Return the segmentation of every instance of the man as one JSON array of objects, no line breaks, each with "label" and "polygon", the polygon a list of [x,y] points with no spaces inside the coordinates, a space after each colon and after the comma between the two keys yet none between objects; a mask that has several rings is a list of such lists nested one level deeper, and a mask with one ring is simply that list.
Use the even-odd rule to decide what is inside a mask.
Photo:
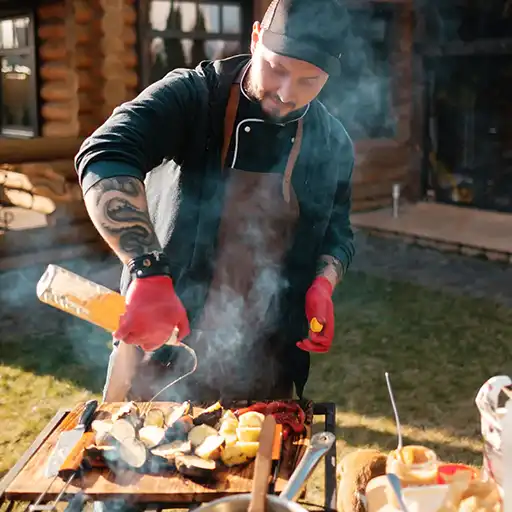
[{"label": "man", "polygon": [[[293,397],[293,386],[301,397],[309,374],[309,352],[328,353],[334,336],[333,290],[346,273],[354,254],[353,235],[349,218],[351,202],[351,179],[354,160],[352,144],[342,125],[330,115],[317,98],[330,75],[339,75],[342,46],[341,26],[344,13],[337,0],[273,0],[261,23],[253,23],[251,53],[213,62],[203,62],[193,70],[177,69],[114,111],[110,118],[85,141],[75,160],[89,215],[99,232],[124,264],[121,290],[126,296],[126,311],[113,338],[150,353],[149,363],[140,367],[131,383],[131,397],[148,399],[174,377],[189,370],[190,361],[181,348],[164,346],[176,325],[180,339],[196,350],[199,362],[197,371],[160,399],[281,398]],[[106,389],[113,385],[113,364],[120,364],[118,349],[113,350]],[[126,399],[118,391],[108,394],[109,401]]]}]

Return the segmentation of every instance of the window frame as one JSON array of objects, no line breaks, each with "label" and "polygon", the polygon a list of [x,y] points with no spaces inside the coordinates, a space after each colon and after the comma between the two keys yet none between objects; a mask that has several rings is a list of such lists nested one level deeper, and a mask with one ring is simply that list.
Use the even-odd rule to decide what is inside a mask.
[{"label": "window frame", "polygon": [[[139,92],[150,85],[151,58],[150,53],[150,46],[151,42],[154,37],[160,37],[163,39],[191,39],[207,41],[212,40],[235,41],[240,43],[242,53],[249,52],[250,36],[253,19],[253,6],[254,0],[187,0],[195,3],[228,5],[230,4],[239,6],[241,14],[241,29],[239,34],[226,32],[203,32],[187,31],[173,29],[159,30],[155,30],[151,27],[149,17],[151,0],[137,0],[138,20],[138,30],[139,78]],[[221,30],[222,28],[222,9],[220,9],[220,17],[219,22]],[[170,3],[172,0],[166,0]]]},{"label": "window frame", "polygon": [[[29,64],[32,70],[29,80],[30,101],[29,106],[29,113],[31,121],[32,130],[30,131],[25,127],[4,124],[2,112],[0,107],[0,139],[25,139],[34,138],[40,136],[40,107],[38,83],[37,28],[37,18],[33,8],[20,6],[19,8],[13,9],[0,9],[0,21],[8,20],[16,18],[25,17],[29,19],[28,44],[21,48],[0,49],[0,59],[6,56],[12,55],[21,56],[28,56]],[[3,92],[0,86],[0,106],[3,98]]]}]

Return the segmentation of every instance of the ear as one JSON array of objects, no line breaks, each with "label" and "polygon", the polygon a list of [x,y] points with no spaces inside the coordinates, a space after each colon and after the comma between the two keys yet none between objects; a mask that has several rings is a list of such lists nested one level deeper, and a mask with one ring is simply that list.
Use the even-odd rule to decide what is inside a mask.
[{"label": "ear", "polygon": [[257,44],[260,39],[261,35],[261,26],[259,21],[255,21],[253,24],[251,36],[251,43],[250,50],[251,48],[251,52],[253,55]]}]

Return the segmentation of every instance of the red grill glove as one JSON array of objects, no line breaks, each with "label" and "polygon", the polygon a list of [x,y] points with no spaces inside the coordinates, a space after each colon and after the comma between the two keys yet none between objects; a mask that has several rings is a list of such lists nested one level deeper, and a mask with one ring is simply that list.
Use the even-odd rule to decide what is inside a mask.
[{"label": "red grill glove", "polygon": [[174,289],[172,279],[166,276],[151,276],[132,280],[125,297],[126,307],[125,313],[121,316],[118,329],[113,335],[115,339],[121,340],[126,343],[138,345],[146,351],[152,351],[164,345],[170,337],[176,325],[179,329],[179,342],[190,333],[190,329],[187,314]]},{"label": "red grill glove", "polygon": [[[298,347],[305,351],[321,353],[325,353],[329,351],[333,340],[334,332],[334,311],[332,299],[333,287],[327,278],[320,276],[315,279],[306,294],[305,301],[305,311],[309,327],[309,333],[308,338],[297,343]],[[314,317],[323,327],[320,332],[313,332],[311,328],[311,323]]]}]

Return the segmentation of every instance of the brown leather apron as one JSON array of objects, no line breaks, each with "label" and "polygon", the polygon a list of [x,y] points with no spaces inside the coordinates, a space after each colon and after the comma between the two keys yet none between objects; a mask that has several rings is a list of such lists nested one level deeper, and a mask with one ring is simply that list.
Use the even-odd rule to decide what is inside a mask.
[{"label": "brown leather apron", "polygon": [[[251,172],[226,165],[225,161],[233,132],[241,91],[238,78],[232,85],[225,114],[222,165],[226,180],[226,186],[223,210],[219,228],[214,273],[202,314],[192,333],[185,342],[196,350],[198,358],[197,372],[169,390],[172,396],[165,399],[194,400],[287,398],[293,395],[293,382],[283,366],[283,348],[273,340],[273,326],[279,313],[276,309],[280,293],[286,285],[281,276],[281,265],[284,255],[291,245],[295,226],[299,216],[299,205],[291,183],[292,173],[301,147],[303,126],[300,118],[297,123],[297,129],[284,172]],[[182,357],[154,375],[149,391],[146,372],[140,372],[132,387],[135,396],[143,394],[143,398],[149,398],[175,376],[185,372],[191,363],[186,357]]]}]

